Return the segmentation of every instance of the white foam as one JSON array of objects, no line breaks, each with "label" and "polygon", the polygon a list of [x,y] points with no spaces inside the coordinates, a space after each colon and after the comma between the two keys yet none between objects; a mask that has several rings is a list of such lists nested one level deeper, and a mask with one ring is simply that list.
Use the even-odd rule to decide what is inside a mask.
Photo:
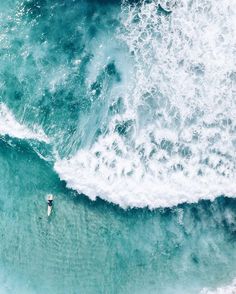
[{"label": "white foam", "polygon": [[36,126],[34,126],[34,130],[31,130],[25,126],[16,121],[15,117],[12,113],[4,103],[0,103],[0,135],[9,135],[9,136],[21,139],[32,139],[44,142],[49,143],[49,139],[40,127]]},{"label": "white foam", "polygon": [[[131,207],[143,207],[148,206],[149,208],[173,206],[185,202],[195,202],[201,199],[213,199],[218,196],[224,194],[233,197],[236,193],[236,188],[232,178],[221,178],[209,171],[207,177],[201,177],[197,178],[193,176],[186,176],[180,172],[173,175],[162,175],[147,173],[139,161],[131,160],[120,159],[117,161],[118,167],[112,170],[110,166],[112,162],[108,155],[100,160],[96,160],[87,151],[81,151],[70,160],[61,160],[56,162],[55,168],[61,178],[67,182],[67,186],[87,195],[93,200],[98,196],[106,200],[117,204],[124,208]],[[128,174],[134,170],[133,176]]]},{"label": "white foam", "polygon": [[31,289],[29,289],[28,285],[25,284],[22,280],[20,281],[15,278],[14,278],[7,273],[6,274],[2,268],[1,267],[0,274],[0,292],[1,294],[20,293],[29,294],[35,292]]},{"label": "white foam", "polygon": [[[236,32],[236,2],[228,0],[222,1],[205,0],[200,2],[196,1],[174,1],[171,17],[157,14],[159,2],[164,5],[165,0],[134,6],[124,5],[121,16],[122,27],[117,37],[126,44],[134,63],[134,75],[130,79],[129,89],[125,88],[123,94],[126,112],[111,119],[106,134],[90,147],[78,151],[76,155],[69,159],[58,160],[54,166],[61,178],[67,181],[68,186],[94,199],[99,196],[108,201],[116,203],[123,207],[131,206],[144,207],[172,206],[182,202],[194,202],[200,199],[213,199],[219,195],[236,196],[235,178],[236,174],[236,54],[235,46]],[[133,122],[126,135],[118,133],[116,126],[129,120]]]},{"label": "white foam", "polygon": [[205,288],[199,293],[202,294],[236,294],[236,279],[234,279],[232,283],[232,284],[226,286],[220,287],[216,288],[218,289],[212,290]]}]

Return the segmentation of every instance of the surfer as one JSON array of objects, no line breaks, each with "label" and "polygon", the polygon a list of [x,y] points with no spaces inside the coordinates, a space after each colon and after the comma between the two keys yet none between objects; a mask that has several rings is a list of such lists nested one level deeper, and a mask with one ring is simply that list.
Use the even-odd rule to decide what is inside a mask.
[{"label": "surfer", "polygon": [[47,198],[48,208],[48,215],[49,217],[52,211],[53,201],[53,195],[51,194],[49,194]]}]

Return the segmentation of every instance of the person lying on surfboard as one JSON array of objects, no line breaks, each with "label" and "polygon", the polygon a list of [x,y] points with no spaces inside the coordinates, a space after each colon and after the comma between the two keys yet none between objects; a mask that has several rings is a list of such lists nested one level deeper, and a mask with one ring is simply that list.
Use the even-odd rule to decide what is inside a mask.
[{"label": "person lying on surfboard", "polygon": [[48,215],[49,217],[52,211],[53,201],[53,195],[51,194],[49,194],[47,198],[48,208]]}]

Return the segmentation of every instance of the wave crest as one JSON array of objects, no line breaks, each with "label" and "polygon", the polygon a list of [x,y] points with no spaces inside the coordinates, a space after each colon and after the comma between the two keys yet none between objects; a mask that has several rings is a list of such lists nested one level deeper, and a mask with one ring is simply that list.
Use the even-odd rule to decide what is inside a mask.
[{"label": "wave crest", "polygon": [[33,131],[18,122],[17,121],[12,113],[4,103],[0,103],[0,135],[9,135],[9,136],[21,139],[33,139],[39,141],[46,142],[44,143],[49,143],[49,139],[43,131],[39,126],[35,126]]},{"label": "wave crest", "polygon": [[121,14],[121,26],[118,36],[126,45],[134,62],[134,73],[130,80],[129,88],[124,90],[123,100],[125,105],[123,113],[116,113],[110,121],[106,132],[91,146],[78,151],[72,158],[60,160],[54,165],[61,178],[67,181],[68,186],[86,194],[93,199],[98,196],[122,206],[154,207],[175,205],[182,202],[194,202],[202,198],[212,199],[223,194],[230,196],[236,195],[236,187],[234,183],[236,171],[236,160],[235,153],[236,145],[235,62],[235,46],[234,42],[236,34],[236,5],[230,1],[218,1],[213,3],[207,0],[200,4],[196,1],[175,1],[171,7],[171,13],[163,13],[158,7],[165,7],[165,1],[129,5],[124,4]]}]

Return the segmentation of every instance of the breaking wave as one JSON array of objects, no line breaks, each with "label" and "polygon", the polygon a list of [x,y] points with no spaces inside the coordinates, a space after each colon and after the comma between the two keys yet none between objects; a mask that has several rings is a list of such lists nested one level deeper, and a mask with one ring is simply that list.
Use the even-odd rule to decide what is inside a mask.
[{"label": "breaking wave", "polygon": [[221,287],[218,287],[216,290],[204,289],[199,293],[202,294],[235,294],[236,292],[236,280],[233,280],[232,284],[230,285],[225,286]]},{"label": "breaking wave", "polygon": [[175,205],[182,202],[195,202],[202,198],[212,199],[220,195],[236,196],[236,186],[234,182],[236,172],[236,64],[236,3],[228,0],[222,1],[205,0],[200,1],[159,1],[136,4],[122,3],[121,24],[117,32],[117,42],[122,41],[128,50],[133,64],[132,75],[123,90],[123,96],[116,99],[109,109],[113,114],[107,125],[106,130],[94,143],[79,149],[75,155],[58,160],[55,165],[55,169],[68,186],[94,199],[98,196],[123,207],[154,207]]},{"label": "breaking wave", "polygon": [[49,144],[49,139],[45,134],[42,129],[38,126],[35,126],[33,131],[25,126],[25,125],[21,124],[17,121],[12,113],[4,103],[0,103],[0,135],[8,135],[15,138],[22,139],[31,139],[44,142]]}]

